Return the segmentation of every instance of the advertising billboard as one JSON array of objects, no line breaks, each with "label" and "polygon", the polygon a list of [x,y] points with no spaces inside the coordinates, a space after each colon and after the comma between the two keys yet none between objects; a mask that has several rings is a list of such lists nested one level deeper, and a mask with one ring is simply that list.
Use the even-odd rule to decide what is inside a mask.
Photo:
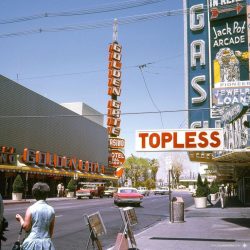
[{"label": "advertising billboard", "polygon": [[207,5],[207,0],[184,0],[184,8],[190,12],[185,15],[185,44],[186,42],[185,50],[185,66],[186,70],[185,73],[186,107],[188,110],[188,124],[190,128],[194,128],[207,127],[211,126],[210,121],[210,86],[209,63],[209,32],[207,22],[208,18]]},{"label": "advertising billboard", "polygon": [[162,130],[146,130],[136,131],[136,151],[154,152],[165,151],[216,151],[223,150],[223,129],[209,129],[194,129]]},{"label": "advertising billboard", "polygon": [[222,4],[216,4],[215,1],[210,1],[210,62],[211,78],[212,100],[212,107],[217,109],[211,109],[211,117],[220,117],[222,113],[222,110],[236,103],[242,103],[249,102],[249,70],[248,47],[247,14],[246,1],[241,1],[234,1],[234,3],[230,2]]},{"label": "advertising billboard", "polygon": [[186,45],[185,58],[185,63],[186,73],[185,77],[186,85],[186,106],[188,110],[188,123],[190,128],[214,127],[219,121],[224,109],[229,107],[235,103],[249,103],[249,90],[250,86],[249,75],[249,51],[248,38],[250,19],[246,17],[248,12],[246,0],[229,1],[207,0],[184,0],[184,7],[188,12],[185,17],[185,41]]}]

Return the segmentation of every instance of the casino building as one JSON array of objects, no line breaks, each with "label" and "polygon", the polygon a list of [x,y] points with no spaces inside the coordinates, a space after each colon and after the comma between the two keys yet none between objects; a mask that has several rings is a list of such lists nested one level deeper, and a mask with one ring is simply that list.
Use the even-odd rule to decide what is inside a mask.
[{"label": "casino building", "polygon": [[65,188],[71,178],[83,181],[93,181],[116,182],[117,178],[114,174],[114,168],[108,167],[108,138],[107,129],[100,124],[100,118],[97,123],[93,117],[89,119],[85,116],[72,111],[36,93],[1,75],[0,76],[0,165],[0,192],[4,198],[11,198],[13,180],[19,172],[25,184],[27,197],[31,196],[31,188],[34,183],[38,181],[45,181],[51,186],[51,192],[50,196],[55,196],[57,192],[56,188],[58,183],[64,183]]}]

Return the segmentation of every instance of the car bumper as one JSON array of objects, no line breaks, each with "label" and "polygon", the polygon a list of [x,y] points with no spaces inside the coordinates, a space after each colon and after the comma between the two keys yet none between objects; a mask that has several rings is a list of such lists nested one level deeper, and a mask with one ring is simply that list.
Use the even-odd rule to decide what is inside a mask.
[{"label": "car bumper", "polygon": [[132,199],[134,200],[130,199],[115,199],[114,201],[118,204],[139,204],[143,201],[140,199]]},{"label": "car bumper", "polygon": [[76,197],[89,197],[91,195],[88,193],[81,193],[77,194],[76,192]]}]

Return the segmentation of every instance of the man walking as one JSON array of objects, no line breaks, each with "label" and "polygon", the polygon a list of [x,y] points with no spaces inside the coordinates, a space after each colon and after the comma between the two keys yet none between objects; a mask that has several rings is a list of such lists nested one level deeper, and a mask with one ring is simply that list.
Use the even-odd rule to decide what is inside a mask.
[{"label": "man walking", "polygon": [[225,205],[225,191],[224,184],[222,184],[219,190],[221,204],[221,208],[224,209]]}]

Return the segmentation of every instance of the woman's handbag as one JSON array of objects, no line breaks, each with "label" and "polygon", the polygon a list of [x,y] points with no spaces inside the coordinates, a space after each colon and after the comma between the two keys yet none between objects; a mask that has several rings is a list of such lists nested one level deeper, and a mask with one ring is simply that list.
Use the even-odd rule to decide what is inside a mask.
[{"label": "woman's handbag", "polygon": [[20,240],[22,232],[22,226],[19,232],[17,241],[15,242],[12,248],[12,250],[21,250],[21,245]]}]

